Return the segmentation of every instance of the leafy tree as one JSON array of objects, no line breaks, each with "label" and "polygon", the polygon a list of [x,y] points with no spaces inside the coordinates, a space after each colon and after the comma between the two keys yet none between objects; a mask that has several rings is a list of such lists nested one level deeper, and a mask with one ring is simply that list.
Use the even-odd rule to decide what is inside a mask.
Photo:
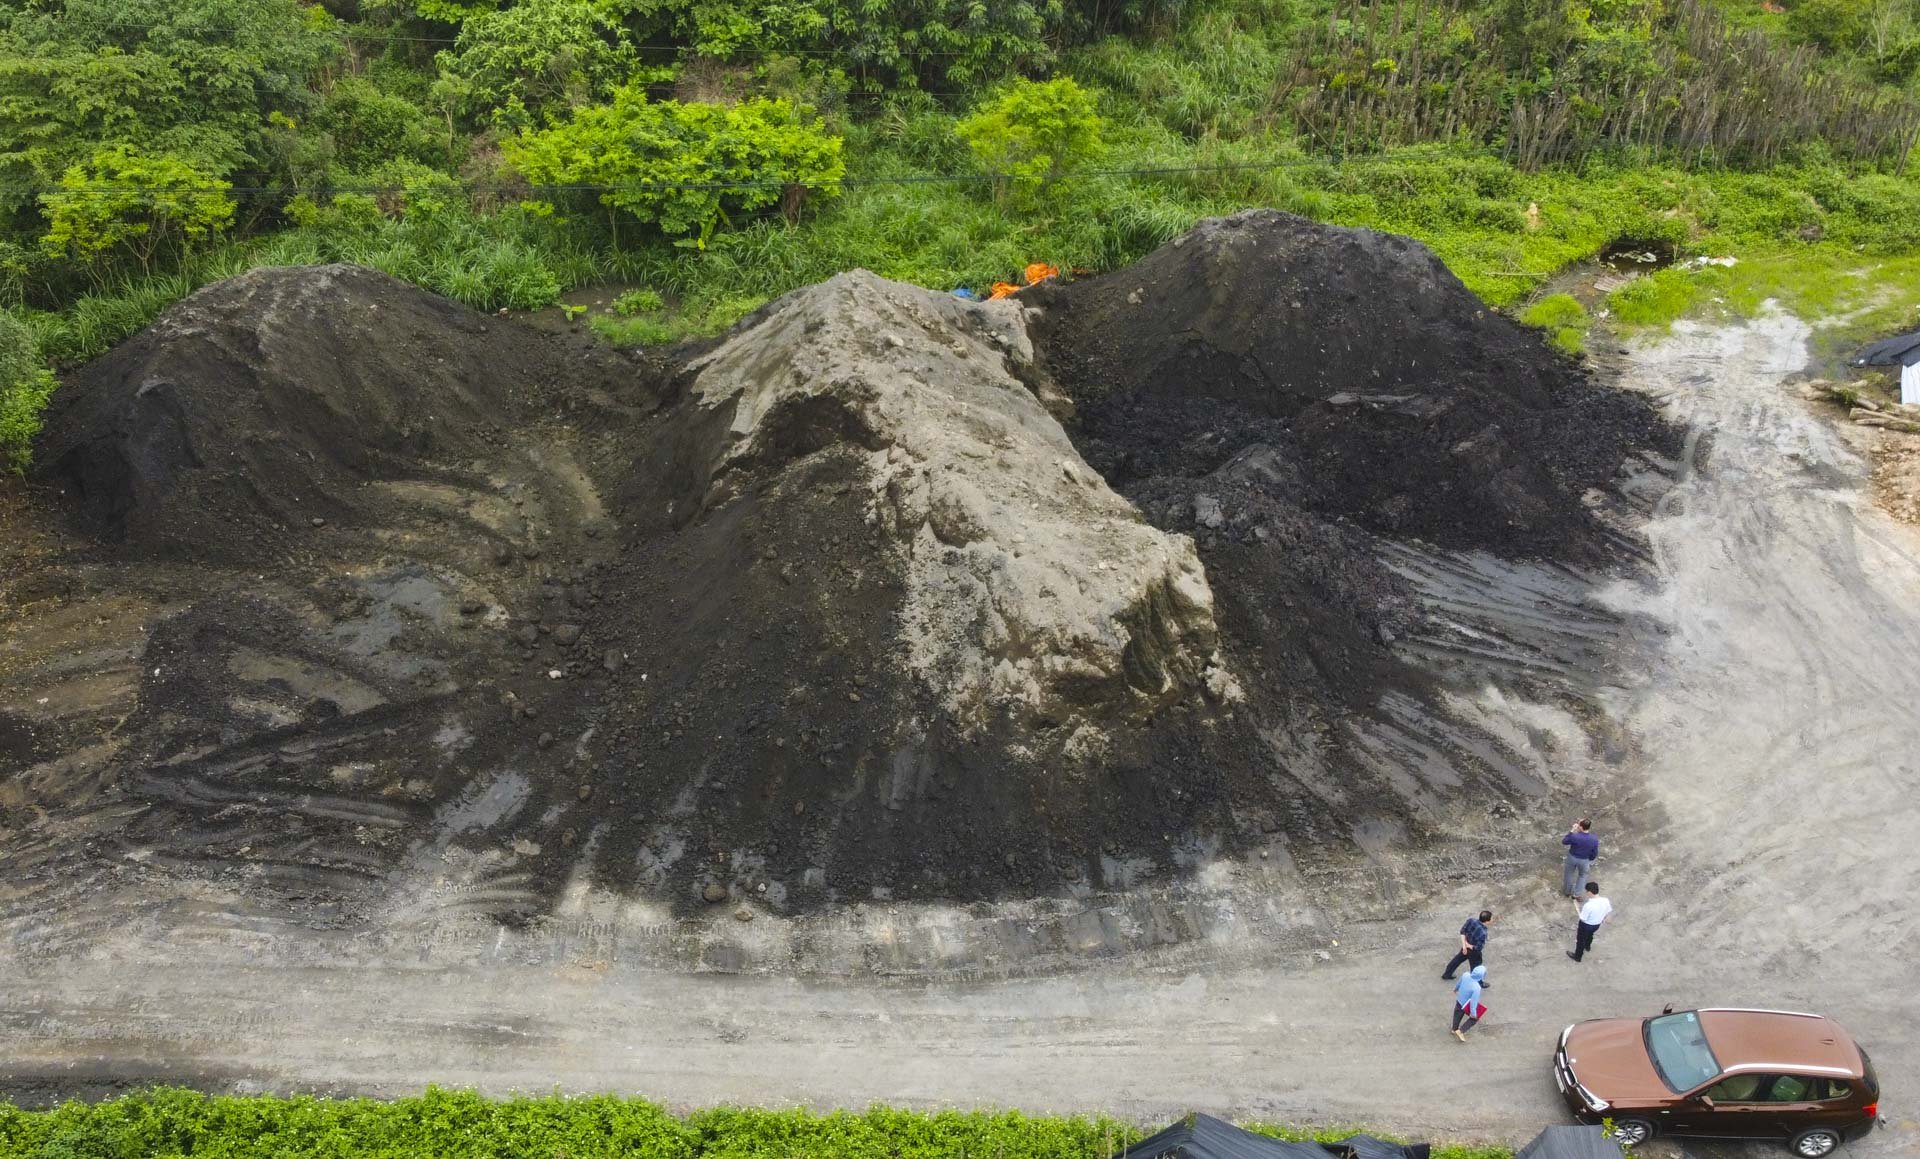
[{"label": "leafy tree", "polygon": [[1839,51],[1854,50],[1865,41],[1874,0],[1801,0],[1792,7],[1788,17],[1789,28],[1797,38],[1830,50]]},{"label": "leafy tree", "polygon": [[575,0],[526,0],[507,9],[476,12],[465,19],[453,49],[437,55],[440,72],[453,79],[443,93],[458,92],[466,116],[490,114],[510,125],[528,126],[541,112],[595,100],[629,78],[640,60],[615,8]]},{"label": "leafy tree", "polygon": [[1044,82],[1017,80],[956,127],[979,163],[997,178],[997,185],[1008,186],[1021,198],[1028,198],[1100,155],[1102,126],[1093,94],[1065,76]]},{"label": "leafy tree", "polygon": [[358,173],[395,158],[426,160],[437,148],[426,126],[424,110],[405,98],[385,93],[370,81],[360,77],[345,77],[334,84],[311,123],[330,138],[334,160],[347,170]]},{"label": "leafy tree", "polygon": [[265,167],[267,115],[276,110],[299,119],[314,102],[309,83],[341,50],[337,24],[321,10],[304,8],[297,0],[68,0],[60,6],[0,4],[0,176],[24,184],[46,184],[105,144],[122,144],[189,157],[221,176]]},{"label": "leafy tree", "polygon": [[1591,34],[1591,7],[1574,0],[1497,0],[1493,15],[1494,27],[1498,30],[1508,68],[1523,80],[1541,72],[1549,75],[1575,47]]},{"label": "leafy tree", "polygon": [[22,474],[29,464],[32,440],[40,428],[42,411],[56,384],[53,376],[42,364],[32,332],[12,312],[0,311],[0,457],[13,472]]},{"label": "leafy tree", "polygon": [[127,146],[113,146],[97,151],[88,162],[71,166],[61,178],[59,192],[43,194],[40,199],[50,227],[41,242],[47,253],[68,257],[95,268],[119,250],[131,255],[150,273],[156,255],[171,247],[181,256],[195,243],[206,240],[231,224],[236,206],[224,192],[232,186],[173,154],[143,152]]},{"label": "leafy tree", "polygon": [[829,6],[816,0],[692,0],[679,12],[665,31],[683,38],[702,55],[725,60],[744,52],[753,54],[825,45],[831,22]]},{"label": "leafy tree", "polygon": [[545,129],[525,132],[502,145],[509,160],[535,184],[608,186],[597,199],[611,210],[621,210],[701,247],[727,215],[780,205],[792,215],[809,192],[833,196],[844,173],[841,138],[827,134],[806,112],[786,101],[761,98],[730,106],[650,100],[641,85],[616,88],[611,104],[579,107]]},{"label": "leafy tree", "polygon": [[831,30],[828,46],[845,56],[857,78],[874,87],[892,83],[910,86],[928,81],[947,89],[986,83],[1022,69],[1043,67],[1055,59],[1049,36],[1061,30],[1067,14],[1061,0],[895,0],[882,6],[857,0],[820,0]]}]

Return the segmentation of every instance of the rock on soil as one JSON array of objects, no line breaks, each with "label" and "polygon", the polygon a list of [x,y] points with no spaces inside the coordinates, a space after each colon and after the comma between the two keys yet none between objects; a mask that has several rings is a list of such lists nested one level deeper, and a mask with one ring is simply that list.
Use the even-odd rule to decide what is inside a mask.
[{"label": "rock on soil", "polygon": [[[909,668],[948,719],[964,728],[987,728],[1004,712],[1028,727],[1071,726],[1084,711],[1150,714],[1204,685],[1217,658],[1211,596],[1190,539],[1154,530],[1081,461],[1064,431],[1016,375],[1032,373],[1032,352],[1016,303],[978,305],[893,285],[861,270],[785,298],[754,325],[687,367],[691,407],[668,426],[708,431],[696,468],[706,491],[687,500],[690,513],[750,502],[791,467],[819,452],[853,454],[865,524],[886,557],[872,560],[903,582],[897,630]],[[702,414],[718,408],[732,416],[722,432]]]},{"label": "rock on soil", "polygon": [[[19,750],[40,771],[17,784],[0,847],[9,872],[49,880],[99,858],[271,895],[333,924],[365,920],[434,883],[465,882],[435,904],[504,921],[537,917],[578,887],[644,894],[690,911],[745,897],[769,914],[866,898],[982,898],[1120,886],[1257,843],[1342,848],[1359,818],[1329,802],[1364,801],[1368,820],[1411,824],[1421,808],[1345,724],[1429,691],[1434,678],[1393,646],[1422,627],[1421,605],[1382,553],[1404,539],[1605,565],[1617,539],[1585,503],[1630,453],[1667,437],[1643,405],[1602,389],[1476,301],[1413,243],[1262,214],[1211,222],[1127,272],[978,305],[854,272],[784,297],[703,350],[636,360],[469,311],[365,270],[260,270],[199,293],[70,380],[42,443],[40,483],[73,530],[33,612],[50,641],[73,607],[138,592],[138,607],[98,628],[97,663],[59,658],[0,677],[0,705],[38,681],[56,694]],[[103,828],[83,842],[38,832],[86,816]]]}]

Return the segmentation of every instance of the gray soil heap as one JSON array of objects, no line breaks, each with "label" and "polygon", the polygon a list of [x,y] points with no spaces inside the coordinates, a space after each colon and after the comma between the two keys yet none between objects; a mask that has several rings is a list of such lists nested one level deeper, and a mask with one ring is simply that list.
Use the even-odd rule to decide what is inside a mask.
[{"label": "gray soil heap", "polygon": [[[70,380],[40,450],[41,480],[72,528],[24,598],[30,621],[56,624],[67,606],[125,607],[123,658],[78,701],[0,717],[14,788],[0,817],[0,858],[22,880],[123,862],[276,896],[343,923],[393,904],[394,882],[432,874],[470,881],[495,919],[535,918],[570,888],[645,894],[684,908],[744,895],[780,911],[875,897],[971,899],[1093,887],[1202,861],[1255,833],[1340,844],[1353,820],[1328,805],[1329,778],[1376,816],[1412,811],[1344,725],[1435,681],[1393,644],[1422,626],[1418,601],[1385,552],[1402,539],[1606,566],[1620,546],[1592,502],[1626,457],[1667,437],[1643,404],[1600,388],[1475,300],[1413,243],[1265,214],[1209,223],[1127,271],[1011,301],[975,304],[854,272],[779,299],[704,351],[640,360],[469,312],[367,270],[265,269],[203,291]],[[39,674],[29,650],[0,680],[0,704]]]}]

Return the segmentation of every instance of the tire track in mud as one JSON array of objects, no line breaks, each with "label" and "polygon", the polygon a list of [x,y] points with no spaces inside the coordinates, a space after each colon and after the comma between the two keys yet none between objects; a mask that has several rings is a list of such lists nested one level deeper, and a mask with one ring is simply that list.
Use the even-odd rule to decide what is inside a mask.
[{"label": "tire track in mud", "polygon": [[1863,503],[1864,464],[1782,384],[1804,361],[1805,326],[1778,315],[1717,332],[1682,326],[1674,340],[1633,353],[1629,373],[1667,391],[1673,415],[1691,425],[1680,484],[1657,508],[1648,530],[1665,584],[1657,612],[1671,624],[1671,644],[1630,718],[1645,750],[1648,793],[1663,822],[1646,839],[1659,888],[1684,901],[1673,918],[1706,953],[1739,954],[1761,930],[1768,964],[1796,974],[1812,968],[1807,952],[1842,946],[1871,947],[1853,967],[1884,971],[1915,945],[1913,925],[1901,917],[1920,880],[1901,834],[1920,780],[1920,717],[1900,700],[1920,651],[1920,542]]}]

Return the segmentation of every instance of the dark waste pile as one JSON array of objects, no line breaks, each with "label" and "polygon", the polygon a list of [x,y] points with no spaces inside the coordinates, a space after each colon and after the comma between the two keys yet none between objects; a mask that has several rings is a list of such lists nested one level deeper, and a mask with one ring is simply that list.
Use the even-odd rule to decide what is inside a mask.
[{"label": "dark waste pile", "polygon": [[[420,879],[475,881],[469,908],[501,921],[538,918],[572,887],[645,894],[689,911],[724,900],[784,912],[873,898],[970,900],[1118,886],[1264,841],[1342,844],[1361,819],[1417,822],[1401,788],[1346,752],[1342,723],[1435,680],[1395,647],[1426,615],[1379,549],[1388,541],[1606,568],[1625,557],[1594,503],[1626,459],[1669,438],[1644,402],[1601,387],[1470,295],[1417,244],[1261,212],[1212,222],[1117,273],[979,305],[853,272],[780,299],[700,351],[635,358],[463,309],[370,271],[339,267],[256,271],[197,294],[68,382],[39,451],[39,490],[69,529],[29,592],[26,633],[71,631],[70,607],[104,608],[97,662],[18,666],[4,674],[7,711],[0,736],[17,789],[0,808],[0,859],[26,881],[88,859],[268,894],[336,924],[378,915]],[[65,814],[94,819],[85,842],[48,840]],[[1330,778],[1366,818],[1327,804]]]}]

